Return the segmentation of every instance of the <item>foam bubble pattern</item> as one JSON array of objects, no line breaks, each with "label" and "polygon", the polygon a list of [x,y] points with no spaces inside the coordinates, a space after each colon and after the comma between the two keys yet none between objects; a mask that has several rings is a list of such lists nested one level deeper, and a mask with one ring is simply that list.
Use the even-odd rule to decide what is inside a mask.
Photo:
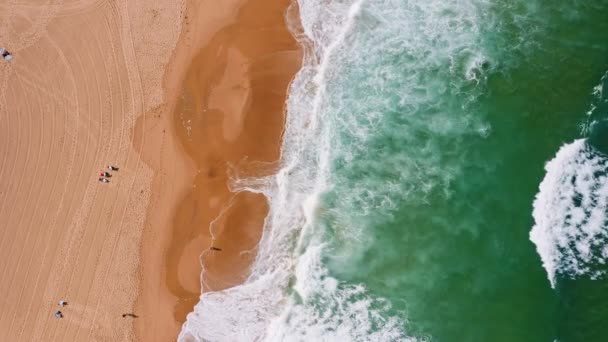
[{"label": "foam bubble pattern", "polygon": [[607,214],[608,202],[608,156],[596,152],[583,138],[561,147],[554,158],[545,165],[546,175],[541,183],[534,204],[533,215],[535,222],[530,234],[531,241],[535,244],[552,287],[554,287],[559,276],[575,278],[585,276],[594,279],[606,274],[606,261],[608,261],[608,218]]}]

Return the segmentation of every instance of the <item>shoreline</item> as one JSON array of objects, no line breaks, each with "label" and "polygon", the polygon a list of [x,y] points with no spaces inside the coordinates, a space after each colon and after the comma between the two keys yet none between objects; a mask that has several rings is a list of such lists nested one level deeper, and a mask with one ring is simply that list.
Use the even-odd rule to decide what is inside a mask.
[{"label": "shoreline", "polygon": [[[219,5],[210,1],[197,3],[188,1],[183,17],[182,33],[164,77],[165,106],[149,115],[161,122],[155,127],[140,126],[140,130],[152,129],[162,136],[160,156],[152,156],[158,148],[142,149],[145,161],[157,164],[141,251],[142,261],[140,275],[141,286],[136,308],[145,314],[134,323],[138,340],[153,341],[176,337],[187,315],[198,301],[201,291],[201,273],[204,266],[203,290],[219,290],[243,283],[252,263],[268,209],[264,195],[246,192],[230,193],[229,176],[235,166],[246,166],[249,176],[267,172],[268,165],[278,160],[284,123],[284,108],[289,84],[301,66],[302,51],[286,25],[285,16],[290,0],[271,3],[267,0],[232,0]],[[251,166],[261,162],[262,169]],[[208,250],[212,245],[221,250]]]}]

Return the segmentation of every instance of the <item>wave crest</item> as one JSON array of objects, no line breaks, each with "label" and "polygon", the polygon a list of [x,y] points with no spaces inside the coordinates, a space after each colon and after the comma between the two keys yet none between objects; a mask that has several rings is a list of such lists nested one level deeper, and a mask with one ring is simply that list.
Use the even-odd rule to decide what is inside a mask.
[{"label": "wave crest", "polygon": [[554,158],[545,165],[546,175],[541,183],[534,204],[533,216],[535,224],[530,234],[530,239],[536,246],[553,288],[558,276],[578,277],[583,275],[594,279],[606,274],[605,264],[608,259],[608,219],[607,215],[608,201],[608,158],[587,144],[586,140],[581,139],[562,146]]}]

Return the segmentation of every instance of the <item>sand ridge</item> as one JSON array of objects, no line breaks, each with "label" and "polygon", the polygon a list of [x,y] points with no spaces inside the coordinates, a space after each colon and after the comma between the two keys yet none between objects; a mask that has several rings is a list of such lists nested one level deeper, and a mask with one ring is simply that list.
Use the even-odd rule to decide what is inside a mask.
[{"label": "sand ridge", "polygon": [[[133,142],[133,130],[137,117],[162,103],[161,77],[179,34],[183,4],[175,1],[149,2],[139,0],[119,3],[106,0],[92,1],[25,1],[0,4],[0,43],[15,55],[13,61],[0,63],[0,283],[3,295],[0,316],[0,340],[21,341],[112,341],[133,340],[132,321],[122,318],[122,313],[133,309],[138,283],[139,242],[146,211],[151,194],[150,185],[153,173],[132,146],[143,145],[151,136],[143,134]],[[108,185],[97,182],[97,175],[108,162],[121,166]],[[52,315],[60,298],[70,302],[63,310],[65,318],[57,321]]]}]

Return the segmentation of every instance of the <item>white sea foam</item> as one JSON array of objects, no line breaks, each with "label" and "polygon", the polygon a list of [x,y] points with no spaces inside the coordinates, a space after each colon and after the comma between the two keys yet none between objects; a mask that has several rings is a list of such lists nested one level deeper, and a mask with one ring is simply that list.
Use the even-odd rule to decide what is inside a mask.
[{"label": "white sea foam", "polygon": [[552,287],[555,287],[557,276],[575,277],[584,276],[596,278],[605,274],[604,264],[608,261],[608,219],[607,215],[608,203],[607,157],[595,151],[584,140],[580,139],[561,147],[554,158],[545,165],[546,174],[535,200],[533,214],[535,224],[530,234],[531,241],[535,243]]},{"label": "white sea foam", "polygon": [[374,299],[367,295],[364,287],[357,285],[345,286],[329,275],[324,265],[320,262],[323,251],[323,244],[317,241],[301,255],[296,270],[296,278],[303,280],[296,282],[294,289],[299,294],[289,298],[286,308],[281,315],[272,321],[268,330],[268,340],[275,341],[412,341],[416,339],[405,337],[403,330],[403,321],[394,317],[382,317],[381,313],[389,308],[387,303],[379,299]]}]

